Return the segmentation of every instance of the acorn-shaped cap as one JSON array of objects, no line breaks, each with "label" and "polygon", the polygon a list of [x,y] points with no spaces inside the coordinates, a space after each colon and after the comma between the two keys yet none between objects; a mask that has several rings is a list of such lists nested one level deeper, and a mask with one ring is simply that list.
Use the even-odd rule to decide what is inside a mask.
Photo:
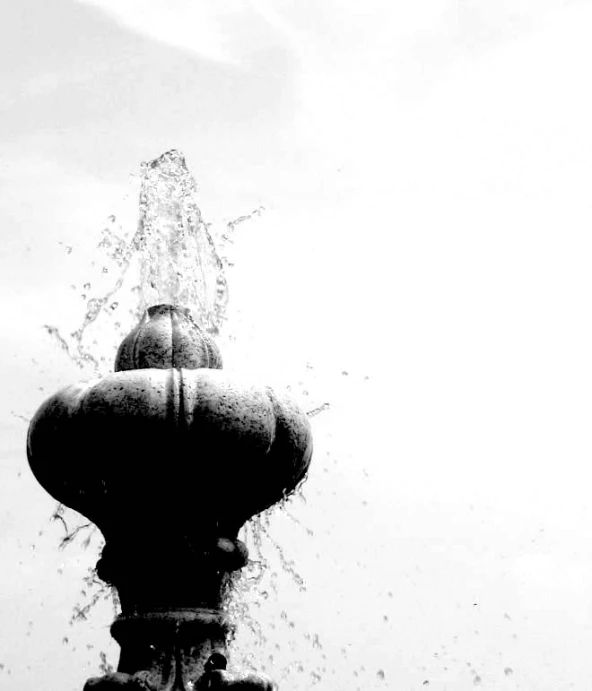
[{"label": "acorn-shaped cap", "polygon": [[115,371],[152,368],[161,369],[195,369],[199,368],[222,369],[222,358],[220,352],[212,337],[199,326],[192,317],[188,309],[167,304],[161,304],[149,308],[140,323],[123,341],[119,347],[115,362]]}]

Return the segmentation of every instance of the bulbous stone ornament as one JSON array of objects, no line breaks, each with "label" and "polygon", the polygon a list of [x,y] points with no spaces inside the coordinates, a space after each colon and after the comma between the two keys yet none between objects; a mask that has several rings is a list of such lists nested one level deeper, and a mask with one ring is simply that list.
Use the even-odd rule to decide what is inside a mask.
[{"label": "bulbous stone ornament", "polygon": [[115,371],[152,368],[163,369],[192,369],[203,368],[222,369],[222,357],[214,339],[194,321],[188,309],[165,305],[150,306],[139,324],[120,344],[115,361]]},{"label": "bulbous stone ornament", "polygon": [[307,470],[311,452],[310,435],[306,416],[287,397],[279,396],[270,389],[231,378],[222,371],[199,368],[194,370],[162,369],[126,370],[96,380],[62,389],[43,404],[33,418],[28,438],[29,463],[37,479],[56,499],[80,512],[98,525],[108,539],[112,531],[120,531],[131,514],[150,526],[156,503],[168,513],[158,516],[158,523],[175,523],[182,517],[184,531],[201,533],[208,523],[219,525],[232,538],[247,519],[262,511],[292,492]]},{"label": "bulbous stone ornament", "polygon": [[118,589],[122,612],[111,629],[122,650],[117,674],[88,682],[86,689],[144,688],[159,691],[206,688],[268,689],[270,682],[263,677],[235,677],[220,667],[207,668],[208,660],[225,658],[229,625],[221,609],[231,573],[245,565],[249,556],[237,533],[248,519],[288,496],[305,477],[312,454],[312,438],[307,416],[292,400],[267,388],[229,376],[221,370],[222,358],[212,338],[195,324],[188,310],[167,304],[150,308],[141,322],[121,344],[116,358],[116,372],[100,379],[64,388],[42,404],[30,424],[27,445],[28,459],[35,477],[54,498],[86,516],[101,529],[106,543],[97,567],[98,576]]}]

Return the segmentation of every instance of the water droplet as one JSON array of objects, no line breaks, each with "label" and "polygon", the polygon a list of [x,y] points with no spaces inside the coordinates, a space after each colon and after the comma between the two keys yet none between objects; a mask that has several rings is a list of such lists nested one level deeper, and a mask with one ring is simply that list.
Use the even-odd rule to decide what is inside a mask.
[{"label": "water droplet", "polygon": [[513,670],[511,667],[508,667],[504,668],[504,673],[506,676],[510,676],[513,674]]},{"label": "water droplet", "polygon": [[383,669],[379,669],[376,674],[377,678],[382,681],[384,681],[386,676],[384,671]]}]

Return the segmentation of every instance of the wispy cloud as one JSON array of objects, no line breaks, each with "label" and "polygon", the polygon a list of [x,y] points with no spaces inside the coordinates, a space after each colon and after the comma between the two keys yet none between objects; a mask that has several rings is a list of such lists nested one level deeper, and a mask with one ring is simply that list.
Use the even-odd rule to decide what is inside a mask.
[{"label": "wispy cloud", "polygon": [[240,65],[251,53],[274,44],[273,32],[250,2],[235,0],[221,4],[197,2],[190,0],[177,0],[170,2],[163,0],[78,0],[81,4],[90,5],[100,9],[124,26],[153,39],[192,52],[210,61],[236,65]]}]

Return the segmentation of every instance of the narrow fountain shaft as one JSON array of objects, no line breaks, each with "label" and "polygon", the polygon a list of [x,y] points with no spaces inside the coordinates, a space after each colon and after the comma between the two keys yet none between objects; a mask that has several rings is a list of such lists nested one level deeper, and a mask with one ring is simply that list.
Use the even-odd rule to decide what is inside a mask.
[{"label": "narrow fountain shaft", "polygon": [[207,669],[208,661],[215,657],[224,667],[227,656],[226,639],[230,628],[227,619],[220,611],[203,609],[183,610],[167,610],[123,616],[116,619],[111,628],[112,635],[121,647],[121,652],[118,673],[142,678],[152,688],[162,691],[187,691],[194,687]]}]

